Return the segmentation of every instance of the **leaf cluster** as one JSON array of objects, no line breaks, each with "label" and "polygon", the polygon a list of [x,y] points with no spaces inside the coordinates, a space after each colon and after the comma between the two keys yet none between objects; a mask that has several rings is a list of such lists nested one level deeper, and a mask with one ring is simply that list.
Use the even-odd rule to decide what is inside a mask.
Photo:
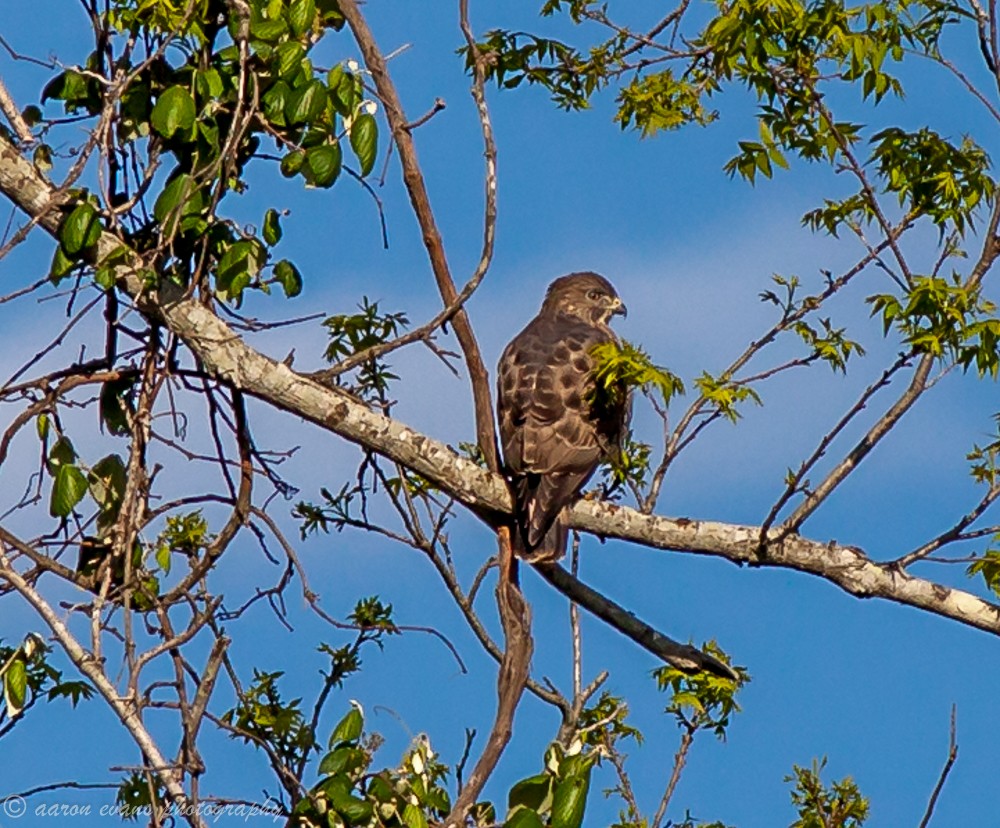
[{"label": "leaf cluster", "polygon": [[504,825],[508,828],[578,828],[582,824],[590,782],[591,772],[600,755],[598,750],[583,750],[580,741],[567,749],[555,743],[546,751],[546,764],[543,772],[521,780],[512,787],[508,796],[508,813]]},{"label": "leaf cluster", "polygon": [[59,698],[68,698],[74,707],[83,699],[90,699],[95,691],[87,682],[80,680],[63,680],[61,671],[52,666],[48,659],[51,649],[35,633],[29,633],[17,647],[4,645],[0,638],[0,678],[2,682],[5,705],[0,711],[0,736],[4,735],[27,708],[44,695],[49,702]]},{"label": "leaf cluster", "polygon": [[[107,52],[94,51],[83,68],[70,67],[48,82],[41,99],[61,101],[67,113],[100,114],[114,125],[115,151],[130,160],[132,178],[113,163],[110,204],[102,205],[95,197],[81,202],[65,219],[50,274],[55,283],[77,268],[92,273],[100,288],[113,289],[125,247],[95,262],[94,249],[102,229],[115,229],[133,249],[153,254],[145,275],[153,286],[163,275],[185,288],[194,280],[209,279],[217,297],[239,305],[246,289],[266,291],[277,283],[289,298],[302,291],[302,276],[290,260],[273,258],[271,249],[282,237],[275,208],[266,211],[262,232],[240,226],[218,214],[226,195],[245,191],[244,171],[267,138],[275,143],[283,176],[300,176],[307,186],[331,187],[343,168],[343,143],[348,143],[359,164],[359,177],[371,173],[377,153],[378,133],[374,103],[365,99],[362,78],[353,63],[322,72],[313,65],[311,53],[327,32],[345,24],[335,0],[250,0],[246,3],[222,4],[208,0],[192,3],[169,0],[115,1],[99,15],[123,40],[110,39]],[[162,187],[153,186],[155,169],[167,158],[174,160]],[[129,45],[137,39],[146,45],[146,57]],[[115,43],[122,46],[111,72],[110,57]],[[55,122],[42,120],[44,130]]]},{"label": "leaf cluster", "polygon": [[738,691],[750,681],[750,676],[744,667],[732,665],[730,657],[712,640],[703,645],[702,650],[732,667],[740,678],[735,681],[706,672],[689,674],[669,665],[657,669],[653,674],[659,689],[670,694],[670,701],[664,711],[673,716],[679,726],[692,733],[701,730],[710,730],[723,741],[732,716],[741,711],[736,699]]},{"label": "leaf cluster", "polygon": [[916,276],[902,298],[888,293],[868,297],[873,316],[880,313],[885,334],[894,326],[917,352],[929,354],[937,358],[953,360],[965,370],[974,366],[980,376],[989,375],[995,378],[1000,370],[998,347],[1000,343],[1000,319],[996,319],[996,305],[984,297],[978,285],[966,285],[956,273],[951,280],[936,276]]},{"label": "leaf cluster", "polygon": [[[371,301],[365,296],[359,306],[359,313],[334,315],[324,320],[323,324],[327,329],[329,340],[325,352],[325,358],[332,363],[354,356],[397,337],[410,321],[404,312],[380,312],[379,301]],[[348,387],[352,392],[363,399],[371,401],[384,401],[390,383],[400,377],[390,371],[386,362],[377,356],[363,361],[357,369],[355,381]]]},{"label": "leaf cluster", "polygon": [[352,702],[352,707],[334,728],[328,741],[328,749],[318,767],[320,779],[294,807],[289,826],[371,826],[375,828],[427,828],[431,821],[441,820],[450,810],[450,798],[443,784],[449,768],[440,762],[425,735],[417,737],[397,768],[373,772],[371,766],[373,759],[372,738],[366,738],[364,732],[364,714],[360,705]]},{"label": "leaf cluster", "polygon": [[814,760],[810,769],[793,765],[793,774],[784,780],[794,784],[791,795],[792,803],[798,810],[798,818],[789,828],[860,828],[867,819],[869,812],[869,801],[861,794],[855,782],[849,777],[834,782],[828,787],[822,782],[821,774],[826,765],[826,758],[818,762]]}]

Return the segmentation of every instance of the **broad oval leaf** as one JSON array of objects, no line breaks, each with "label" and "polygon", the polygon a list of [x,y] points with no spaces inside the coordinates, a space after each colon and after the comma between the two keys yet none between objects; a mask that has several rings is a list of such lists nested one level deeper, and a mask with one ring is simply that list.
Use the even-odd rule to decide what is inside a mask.
[{"label": "broad oval leaf", "polygon": [[151,122],[154,129],[164,137],[170,138],[179,130],[187,130],[193,126],[196,116],[196,109],[194,100],[187,88],[176,84],[164,91],[160,96],[151,114]]},{"label": "broad oval leaf", "polygon": [[259,242],[243,240],[231,245],[222,256],[216,269],[216,288],[232,299],[241,295],[243,290],[259,272],[264,255]]},{"label": "broad oval leaf", "polygon": [[342,162],[342,151],[338,142],[332,145],[327,144],[311,148],[306,152],[306,162],[302,170],[308,184],[318,187],[326,188],[331,186],[336,180],[341,170]]},{"label": "broad oval leaf", "polygon": [[288,17],[289,22],[292,32],[295,36],[301,36],[311,27],[315,17],[316,9],[315,0],[292,0],[289,10]]},{"label": "broad oval leaf", "polygon": [[77,257],[86,249],[94,245],[100,237],[101,228],[96,209],[90,204],[85,202],[78,205],[65,220],[60,235],[60,241],[63,249],[68,257]]},{"label": "broad oval leaf", "polygon": [[64,437],[60,437],[51,449],[47,458],[47,466],[50,473],[55,475],[60,467],[74,463],[77,456],[74,448],[69,438]]},{"label": "broad oval leaf", "polygon": [[412,803],[408,803],[403,811],[402,818],[403,823],[409,828],[428,828],[428,823],[426,818],[420,808]]},{"label": "broad oval leaf", "polygon": [[585,770],[580,773],[568,776],[557,784],[554,792],[551,815],[551,828],[580,828],[583,819],[589,787],[591,767],[588,765]]},{"label": "broad oval leaf", "polygon": [[354,741],[360,737],[363,729],[363,717],[361,712],[357,708],[352,706],[352,708],[340,721],[334,729],[331,735],[329,743],[331,747],[340,743]]},{"label": "broad oval leaf", "polygon": [[281,285],[287,297],[292,298],[301,293],[302,287],[302,277],[295,265],[287,260],[281,260],[274,266],[274,273],[275,277]]},{"label": "broad oval leaf", "polygon": [[364,750],[355,747],[341,746],[325,755],[319,767],[319,773],[332,776],[345,773],[352,777],[360,771],[367,767],[368,757]]},{"label": "broad oval leaf", "polygon": [[116,454],[112,454],[103,458],[91,468],[88,477],[91,495],[99,505],[102,511],[109,512],[117,512],[123,498],[126,482],[126,470],[123,460]]},{"label": "broad oval leaf", "polygon": [[179,219],[200,213],[205,208],[205,197],[190,174],[183,173],[174,177],[166,186],[154,203],[153,213],[155,218],[164,225],[164,232],[171,233],[175,231]]},{"label": "broad oval leaf", "polygon": [[3,674],[4,682],[4,693],[7,709],[8,719],[14,719],[23,709],[26,701],[27,681],[27,673],[25,661],[19,657],[14,660]]},{"label": "broad oval leaf", "polygon": [[285,109],[285,114],[290,124],[304,124],[315,120],[323,111],[327,102],[326,88],[321,81],[315,79],[293,90],[289,96]]},{"label": "broad oval leaf", "polygon": [[262,231],[263,238],[266,243],[273,246],[279,242],[282,236],[282,231],[280,225],[280,218],[277,210],[271,208],[265,213]]},{"label": "broad oval leaf", "polygon": [[351,125],[350,132],[350,144],[361,166],[361,175],[366,176],[373,169],[377,153],[377,126],[374,116],[366,113],[358,116]]},{"label": "broad oval leaf", "polygon": [[508,809],[513,810],[520,806],[526,807],[535,811],[546,810],[551,803],[551,791],[554,778],[551,774],[543,773],[522,780],[515,784],[508,794]]},{"label": "broad oval leaf", "polygon": [[278,79],[263,96],[262,101],[264,114],[270,122],[277,126],[287,126],[286,109],[289,98],[292,93],[291,87],[284,80]]},{"label": "broad oval leaf", "polygon": [[296,150],[285,155],[280,162],[280,170],[283,176],[290,178],[297,174],[301,169],[305,161],[306,155],[305,151],[301,150]]},{"label": "broad oval leaf", "polygon": [[274,56],[274,66],[280,78],[287,80],[292,80],[300,70],[302,63],[306,56],[305,48],[300,43],[293,41],[287,41],[276,48]]},{"label": "broad oval leaf", "polygon": [[504,828],[544,828],[544,824],[537,813],[529,808],[520,807],[512,813],[504,823]]},{"label": "broad oval leaf", "polygon": [[218,70],[212,68],[202,70],[198,70],[195,74],[195,82],[198,93],[205,98],[218,98],[224,93],[224,86],[222,78]]},{"label": "broad oval leaf", "polygon": [[50,500],[50,514],[54,517],[63,518],[67,517],[88,491],[88,481],[82,471],[74,465],[61,465],[56,473]]},{"label": "broad oval leaf", "polygon": [[250,33],[253,38],[263,41],[271,43],[275,42],[288,33],[288,24],[281,18],[273,20],[262,20],[251,23]]},{"label": "broad oval leaf", "polygon": [[50,264],[49,278],[52,283],[56,285],[76,266],[75,262],[67,256],[63,250],[61,245],[57,245],[55,251],[51,265]]}]

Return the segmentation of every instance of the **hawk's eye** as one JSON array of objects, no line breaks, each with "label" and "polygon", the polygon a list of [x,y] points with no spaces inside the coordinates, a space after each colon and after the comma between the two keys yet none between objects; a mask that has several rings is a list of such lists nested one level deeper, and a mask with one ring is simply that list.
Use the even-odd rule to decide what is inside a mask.
[{"label": "hawk's eye", "polygon": [[601,295],[600,291],[596,289],[591,289],[587,295],[589,300],[593,301],[597,301]]}]

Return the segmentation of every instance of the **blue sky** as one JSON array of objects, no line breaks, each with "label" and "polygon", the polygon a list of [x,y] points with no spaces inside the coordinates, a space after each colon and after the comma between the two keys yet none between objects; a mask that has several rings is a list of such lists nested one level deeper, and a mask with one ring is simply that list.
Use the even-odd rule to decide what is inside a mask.
[{"label": "blue sky", "polygon": [[[725,746],[706,736],[697,741],[669,815],[692,814],[748,828],[786,825],[794,818],[783,776],[826,755],[829,779],[851,774],[872,803],[871,827],[917,825],[946,755],[949,710],[957,703],[960,753],[932,825],[991,824],[996,812],[989,785],[1000,742],[993,701],[1000,675],[994,638],[909,608],[855,599],[816,578],[780,570],[740,569],[723,561],[584,539],[582,577],[677,639],[716,640],[753,674]],[[537,89],[489,95],[500,153],[500,213],[495,264],[468,308],[491,366],[508,337],[532,316],[550,279],[576,269],[596,269],[613,280],[631,312],[619,330],[687,380],[726,365],[773,317],[755,298],[775,271],[816,285],[821,269],[848,265],[860,250],[801,230],[800,215],[847,185],[825,168],[802,165],[753,189],[721,170],[739,138],[755,136],[750,104],[735,93],[720,97],[721,122],[643,141],[612,124],[613,100],[605,94],[589,113],[559,113]],[[439,641],[410,633],[366,654],[365,669],[330,707],[331,726],[352,697],[361,700],[387,743],[378,761],[392,765],[413,734],[426,731],[446,761],[459,758],[465,726],[486,734],[492,716],[494,673],[426,562],[411,551],[357,533],[308,539],[299,550],[328,612],[343,617],[358,596],[375,593],[394,604],[399,623],[433,624],[456,642],[471,671],[463,676]],[[888,284],[874,272],[831,311],[870,352],[842,378],[819,368],[775,380],[762,388],[765,406],[749,409],[738,427],[721,422],[696,443],[669,476],[660,505],[663,514],[758,523],[781,488],[785,468],[798,462],[894,352],[860,301]],[[996,385],[953,374],[945,379],[806,526],[808,536],[860,545],[877,558],[898,556],[953,522],[976,498],[963,455],[990,432]],[[275,299],[248,304],[255,314],[281,316],[349,310],[366,294],[420,322],[437,309],[431,278],[394,164],[384,190],[391,246],[381,250],[374,206],[346,179],[330,192],[304,192],[267,170],[251,177],[251,189],[231,209],[243,221],[258,222],[267,204],[290,208],[280,252],[296,261],[306,280],[305,293],[291,304]],[[420,157],[457,282],[464,281],[478,259],[481,234],[482,148],[467,81],[454,51],[460,42],[453,5],[374,0],[365,7],[385,51],[410,44],[391,64],[407,110],[415,118],[441,96],[449,106],[416,132]],[[57,706],[37,710],[6,739],[0,757],[1,794],[80,775],[80,756],[86,756],[86,782],[113,778],[106,768],[137,761],[123,731],[95,700],[72,714]],[[638,795],[652,812],[665,783],[678,739],[649,676],[656,662],[589,618],[584,625],[586,675],[610,668],[609,689],[627,697],[647,743],[631,752]],[[290,599],[295,632],[289,634],[261,606],[232,628],[237,664],[288,671],[289,695],[303,694],[323,663],[315,644],[342,641]],[[468,392],[426,349],[398,353],[400,418],[453,444],[473,436]],[[254,406],[254,435],[272,448],[303,446],[280,470],[307,498],[351,475],[357,450],[284,415]],[[928,122],[955,139],[968,130],[997,154],[991,126],[953,81],[916,65],[906,101],[887,105],[885,115],[910,128]],[[7,0],[1,33],[18,51],[78,63],[84,21],[76,5],[54,0]],[[523,580],[535,613],[535,674],[569,685],[566,601],[529,572]],[[511,782],[535,772],[558,723],[553,712],[528,696],[519,711],[512,745],[487,793],[501,802]],[[216,738],[208,747],[207,789],[254,794],[267,783],[263,760]],[[248,538],[228,552],[217,576],[234,603],[277,576]],[[34,351],[57,331],[62,306],[29,303],[0,306],[0,327]],[[254,341],[277,358],[296,347],[296,368],[319,368],[324,336],[318,325],[281,330]],[[471,3],[477,31],[501,25],[576,35],[535,17],[535,2]],[[51,246],[40,237],[0,264],[0,286],[19,285],[45,274]],[[490,534],[466,518],[452,528],[452,544],[468,577],[493,550]],[[48,73],[0,55],[0,73],[20,103],[35,101]],[[26,441],[0,480],[4,508],[20,494],[20,473],[38,452]],[[0,636],[10,641],[41,625],[28,611],[6,602]],[[608,824],[616,811],[599,797],[607,775],[595,786],[586,825]],[[346,34],[329,40],[325,60],[357,57]],[[165,474],[165,488],[181,488],[193,470],[183,466]],[[60,801],[104,803],[109,794],[69,792]],[[4,377],[24,358],[10,347],[0,357]],[[927,565],[924,574],[961,581],[960,574]],[[286,503],[272,508],[295,535]],[[648,432],[654,421],[640,410],[636,424]],[[650,14],[657,4],[641,3],[636,14]]]}]

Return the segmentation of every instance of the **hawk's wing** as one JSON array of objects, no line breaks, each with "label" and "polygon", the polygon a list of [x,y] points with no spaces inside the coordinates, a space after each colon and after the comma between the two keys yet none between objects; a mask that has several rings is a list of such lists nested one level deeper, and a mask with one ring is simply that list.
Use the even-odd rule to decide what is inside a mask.
[{"label": "hawk's wing", "polygon": [[623,427],[625,412],[592,412],[589,399],[593,387],[591,350],[594,345],[611,340],[608,332],[565,317],[538,316],[509,344],[499,362],[498,405],[500,436],[506,464],[514,479],[519,552],[538,558],[557,559],[565,550],[566,530],[558,519],[563,507],[572,502]]}]

